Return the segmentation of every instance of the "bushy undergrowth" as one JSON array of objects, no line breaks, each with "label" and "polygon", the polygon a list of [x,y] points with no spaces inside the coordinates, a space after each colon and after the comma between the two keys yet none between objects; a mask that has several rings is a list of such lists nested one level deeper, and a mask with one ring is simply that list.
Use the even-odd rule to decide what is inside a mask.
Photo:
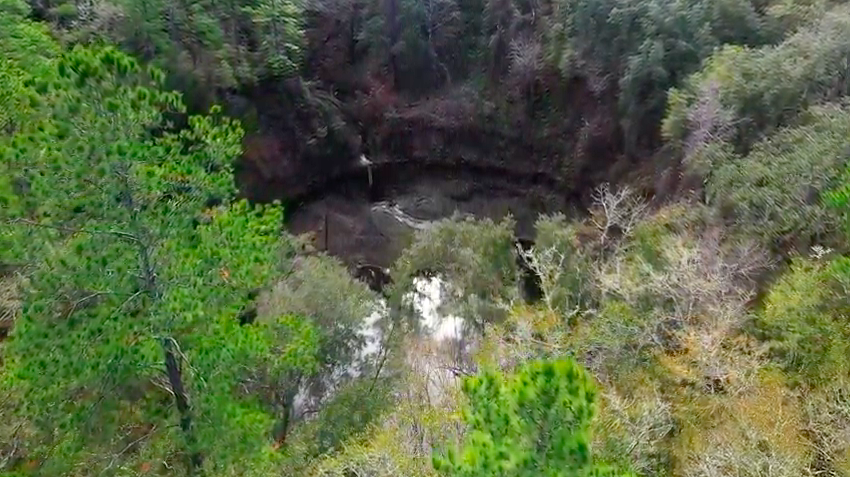
[{"label": "bushy undergrowth", "polygon": [[[542,300],[532,305],[513,302],[503,320],[486,324],[484,331],[468,330],[466,351],[473,359],[461,360],[458,369],[473,373],[488,366],[509,373],[531,360],[572,356],[588,369],[599,387],[599,416],[594,420],[592,446],[595,459],[638,474],[700,477],[736,475],[752,476],[842,475],[846,466],[846,378],[849,372],[844,324],[836,267],[825,258],[801,260],[773,284],[762,305],[752,308],[757,286],[766,272],[777,267],[757,242],[729,232],[708,207],[684,203],[647,212],[630,233],[606,237],[600,220],[569,224],[560,216],[539,221],[535,247],[522,253],[541,272]],[[417,455],[392,446],[393,462],[400,467]],[[467,401],[454,394],[448,409],[461,409]],[[458,389],[462,380],[449,378],[449,388]],[[383,436],[386,428],[377,428],[375,436]],[[420,235],[419,240],[431,240],[435,235]],[[465,230],[476,228],[475,223],[466,223]]]}]

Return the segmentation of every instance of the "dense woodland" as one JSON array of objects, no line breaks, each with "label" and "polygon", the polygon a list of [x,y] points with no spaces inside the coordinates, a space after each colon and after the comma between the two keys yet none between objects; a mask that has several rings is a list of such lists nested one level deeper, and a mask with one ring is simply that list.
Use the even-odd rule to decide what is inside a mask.
[{"label": "dense woodland", "polygon": [[[850,477],[850,27],[850,6],[839,0],[72,0],[0,0],[0,476],[149,476],[476,477],[493,476]],[[285,231],[286,216],[300,196],[352,167],[363,154],[376,163],[398,160],[544,176],[554,190],[579,204],[584,214],[540,216],[533,239],[517,240],[513,219],[450,218],[414,232],[382,288],[359,281],[342,261]],[[442,315],[462,318],[462,334],[439,342],[424,330],[416,297],[423,283],[439,278]]]}]

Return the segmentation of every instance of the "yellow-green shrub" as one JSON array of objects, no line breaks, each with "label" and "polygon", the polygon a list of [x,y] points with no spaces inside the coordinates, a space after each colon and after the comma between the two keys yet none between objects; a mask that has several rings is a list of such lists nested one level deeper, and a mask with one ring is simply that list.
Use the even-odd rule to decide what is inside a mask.
[{"label": "yellow-green shrub", "polygon": [[804,382],[816,386],[830,382],[840,376],[847,377],[850,372],[850,332],[845,315],[846,307],[842,292],[836,288],[834,267],[827,263],[808,260],[797,260],[771,289],[766,298],[764,308],[758,317],[758,324],[770,342],[775,356],[787,371]]}]

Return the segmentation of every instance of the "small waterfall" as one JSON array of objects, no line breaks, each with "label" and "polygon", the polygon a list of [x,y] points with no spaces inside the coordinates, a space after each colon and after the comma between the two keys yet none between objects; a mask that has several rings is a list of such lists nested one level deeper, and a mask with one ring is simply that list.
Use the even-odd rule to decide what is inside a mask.
[{"label": "small waterfall", "polygon": [[432,225],[433,221],[417,219],[404,212],[397,204],[383,201],[374,203],[371,208],[372,212],[377,213],[384,213],[389,215],[399,222],[407,226],[417,230],[426,229]]}]

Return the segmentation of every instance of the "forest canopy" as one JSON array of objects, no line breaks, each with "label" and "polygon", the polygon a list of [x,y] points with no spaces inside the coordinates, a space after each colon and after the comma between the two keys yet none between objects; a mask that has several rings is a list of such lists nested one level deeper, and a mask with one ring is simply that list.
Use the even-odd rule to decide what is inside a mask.
[{"label": "forest canopy", "polygon": [[[850,6],[838,0],[302,0],[0,0],[0,476],[144,476],[480,477],[489,476],[850,477],[850,135]],[[293,217],[321,224],[311,234],[296,235]],[[370,227],[391,232],[371,244],[361,238]],[[523,201],[543,202],[531,221]],[[367,255],[386,259],[387,266],[361,261]],[[350,227],[331,237],[328,223]]]}]

